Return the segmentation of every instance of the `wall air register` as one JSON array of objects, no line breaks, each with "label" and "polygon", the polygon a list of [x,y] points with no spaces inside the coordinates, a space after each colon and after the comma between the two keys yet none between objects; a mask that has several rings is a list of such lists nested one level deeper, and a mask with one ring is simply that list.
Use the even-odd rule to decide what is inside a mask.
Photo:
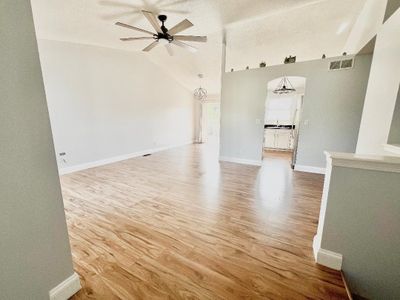
[{"label": "wall air register", "polygon": [[354,58],[348,59],[350,58],[346,58],[346,59],[339,60],[330,62],[330,64],[329,69],[333,71],[338,70],[344,70],[353,68],[354,64]]}]

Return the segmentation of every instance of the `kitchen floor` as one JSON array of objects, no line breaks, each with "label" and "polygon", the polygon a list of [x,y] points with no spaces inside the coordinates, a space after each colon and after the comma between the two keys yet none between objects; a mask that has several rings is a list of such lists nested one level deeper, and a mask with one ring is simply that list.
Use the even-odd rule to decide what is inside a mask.
[{"label": "kitchen floor", "polygon": [[269,158],[272,159],[276,159],[287,160],[289,163],[290,164],[292,157],[292,151],[283,151],[271,150],[264,148],[263,153],[263,158],[265,159]]}]

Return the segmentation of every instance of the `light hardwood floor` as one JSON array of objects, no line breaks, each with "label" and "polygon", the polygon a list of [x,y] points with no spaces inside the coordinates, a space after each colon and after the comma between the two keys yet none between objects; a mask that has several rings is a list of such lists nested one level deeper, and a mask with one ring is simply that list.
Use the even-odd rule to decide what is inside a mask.
[{"label": "light hardwood floor", "polygon": [[346,299],[346,292],[339,272],[318,266],[314,262],[312,254],[312,241],[317,225],[323,179],[321,175],[293,172],[290,168],[288,159],[281,155],[267,157],[262,168],[228,163],[218,163],[216,152],[203,145],[192,145],[63,176],[61,179],[75,270],[80,275],[83,288],[73,299]]}]

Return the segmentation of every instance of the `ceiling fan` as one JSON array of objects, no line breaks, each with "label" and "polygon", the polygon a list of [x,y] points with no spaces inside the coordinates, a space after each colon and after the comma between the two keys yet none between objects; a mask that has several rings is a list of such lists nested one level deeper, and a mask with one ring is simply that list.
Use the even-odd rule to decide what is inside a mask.
[{"label": "ceiling fan", "polygon": [[164,24],[167,19],[167,15],[159,15],[157,21],[157,17],[151,12],[142,10],[142,13],[147,19],[155,30],[155,33],[136,27],[123,23],[119,22],[115,23],[115,25],[127,28],[150,35],[151,36],[139,37],[132,37],[120,38],[121,41],[150,40],[154,41],[141,51],[149,52],[155,47],[160,44],[165,45],[168,52],[171,57],[174,53],[171,43],[192,52],[196,52],[197,48],[184,42],[184,41],[191,42],[207,42],[207,36],[177,35],[179,33],[193,26],[193,25],[190,21],[186,19],[182,21],[170,29],[167,29]]}]

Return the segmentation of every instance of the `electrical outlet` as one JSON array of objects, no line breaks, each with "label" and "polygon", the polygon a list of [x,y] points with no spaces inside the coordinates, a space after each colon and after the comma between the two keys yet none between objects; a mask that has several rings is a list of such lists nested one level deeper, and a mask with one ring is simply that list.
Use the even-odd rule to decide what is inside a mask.
[{"label": "electrical outlet", "polygon": [[59,161],[64,164],[67,164],[67,153],[65,152],[60,152],[59,155]]}]

